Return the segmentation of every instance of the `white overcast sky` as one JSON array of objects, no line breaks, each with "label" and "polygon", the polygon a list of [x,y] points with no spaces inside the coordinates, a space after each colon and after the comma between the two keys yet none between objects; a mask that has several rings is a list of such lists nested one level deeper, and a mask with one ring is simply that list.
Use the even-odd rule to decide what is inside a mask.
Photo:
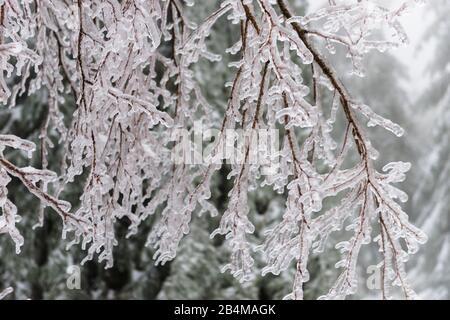
[{"label": "white overcast sky", "polygon": [[[430,21],[433,17],[429,9],[431,0],[429,0],[427,4],[414,8],[410,13],[406,14],[400,19],[409,37],[410,41],[409,45],[392,51],[393,54],[408,67],[408,71],[410,75],[410,79],[408,83],[404,83],[405,87],[414,99],[424,90],[428,78],[424,72],[426,67],[433,55],[433,45],[427,45],[420,48],[420,44],[424,39],[424,31],[426,31]],[[395,8],[402,4],[405,0],[377,0],[377,2],[388,8]],[[326,0],[309,0],[309,12],[314,11],[329,2]]]}]

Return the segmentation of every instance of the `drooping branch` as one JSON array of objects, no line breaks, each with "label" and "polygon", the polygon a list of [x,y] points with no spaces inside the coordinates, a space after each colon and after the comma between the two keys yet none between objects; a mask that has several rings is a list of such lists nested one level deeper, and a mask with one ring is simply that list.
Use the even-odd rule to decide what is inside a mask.
[{"label": "drooping branch", "polygon": [[[359,152],[361,156],[365,161],[369,161],[367,153],[367,147],[365,146],[363,136],[355,117],[351,108],[351,97],[331,66],[325,59],[314,47],[307,36],[308,32],[300,26],[298,22],[293,22],[292,25],[297,34],[302,41],[314,57],[314,61],[320,68],[323,73],[330,81],[335,89],[339,93],[343,110],[348,121],[352,127],[352,132]],[[292,14],[283,0],[277,0],[277,3],[283,15],[286,19],[293,18]]]}]

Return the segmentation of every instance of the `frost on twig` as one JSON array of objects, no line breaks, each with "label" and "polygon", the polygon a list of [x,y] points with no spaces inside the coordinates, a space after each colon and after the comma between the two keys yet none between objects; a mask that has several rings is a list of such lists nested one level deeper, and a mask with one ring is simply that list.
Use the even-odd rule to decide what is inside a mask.
[{"label": "frost on twig", "polygon": [[7,185],[11,180],[10,176],[18,178],[28,190],[31,193],[39,199],[44,207],[49,206],[61,216],[66,224],[73,223],[78,225],[81,221],[73,217],[69,212],[71,207],[70,203],[58,199],[43,191],[47,189],[46,185],[54,181],[58,178],[54,172],[47,170],[41,170],[30,167],[19,168],[5,158],[3,154],[5,147],[10,147],[24,151],[31,155],[35,148],[34,144],[30,142],[11,135],[0,135],[0,206],[2,210],[2,214],[0,217],[0,233],[9,233],[16,246],[16,252],[20,254],[20,249],[24,242],[23,238],[16,226],[16,222],[20,220],[20,216],[17,213],[17,207],[7,198],[8,192]]}]

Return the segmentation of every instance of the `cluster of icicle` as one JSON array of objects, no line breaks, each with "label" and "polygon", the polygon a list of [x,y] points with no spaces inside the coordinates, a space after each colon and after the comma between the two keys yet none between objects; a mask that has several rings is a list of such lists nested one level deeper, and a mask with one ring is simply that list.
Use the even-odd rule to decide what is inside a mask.
[{"label": "cluster of icicle", "polygon": [[[24,240],[17,228],[17,209],[7,196],[7,183],[16,176],[29,191],[61,216],[64,224],[63,237],[72,237],[71,245],[80,243],[87,252],[86,262],[96,256],[110,268],[113,264],[113,248],[117,243],[114,227],[117,220],[127,216],[130,222],[129,236],[136,233],[141,222],[157,213],[159,219],[148,237],[148,245],[154,246],[156,263],[164,263],[175,258],[179,242],[188,233],[192,214],[208,212],[212,216],[220,214],[209,200],[211,178],[221,166],[220,151],[226,142],[219,138],[211,149],[208,164],[174,164],[172,159],[182,138],[179,128],[192,130],[195,121],[202,121],[208,129],[275,129],[283,126],[282,148],[276,155],[280,160],[278,168],[263,173],[265,166],[247,161],[233,165],[229,178],[234,181],[226,210],[214,235],[224,235],[230,251],[230,262],[223,268],[243,282],[253,277],[254,253],[246,236],[255,230],[249,217],[248,192],[266,184],[281,193],[287,191],[286,209],[280,223],[268,232],[264,243],[257,247],[268,262],[262,273],[278,274],[296,262],[296,271],[292,292],[286,298],[303,299],[303,286],[309,279],[307,267],[309,254],[322,252],[331,233],[344,229],[353,233],[350,239],[336,245],[343,258],[336,264],[343,271],[325,298],[343,298],[357,290],[357,262],[360,249],[373,240],[380,246],[383,298],[390,298],[389,287],[399,285],[409,299],[416,295],[407,283],[404,262],[427,239],[422,232],[408,222],[408,217],[396,201],[405,202],[408,196],[394,185],[404,179],[411,165],[401,162],[387,164],[380,173],[373,167],[377,154],[358,119],[358,113],[368,119],[368,126],[381,126],[399,136],[404,133],[401,127],[373,112],[368,106],[354,100],[325,56],[341,46],[346,50],[355,74],[362,75],[361,60],[365,53],[373,49],[381,51],[405,43],[408,39],[397,19],[419,1],[411,0],[393,10],[387,10],[370,1],[330,1],[329,6],[306,16],[294,16],[286,0],[226,0],[199,25],[192,23],[185,13],[193,5],[203,5],[189,0],[77,0],[0,0],[0,102],[13,109],[17,96],[46,92],[48,115],[40,136],[44,169],[20,168],[7,159],[5,148],[20,149],[31,155],[36,145],[12,135],[0,135],[0,233],[8,233],[16,244],[18,253]],[[223,117],[203,96],[193,66],[202,58],[218,64],[221,56],[207,50],[207,39],[214,36],[213,26],[221,16],[241,28],[240,40],[224,53],[238,57],[230,66],[235,76],[228,84],[230,97]],[[47,136],[48,130],[56,130],[65,151],[60,177],[48,170],[45,157],[52,145]],[[57,198],[62,189],[83,175],[87,175],[79,206],[72,210],[70,204]],[[348,125],[340,143],[332,139],[333,126],[339,111],[344,115]],[[72,96],[77,106],[66,128],[60,107]],[[322,90],[331,90],[335,96],[329,108],[321,103]],[[251,152],[259,153],[249,138],[244,146],[244,161]],[[390,40],[373,40],[380,28],[388,29]],[[309,87],[301,76],[306,69],[313,70],[313,84]],[[325,210],[322,204],[326,198],[335,198],[336,205]],[[359,160],[348,166],[349,152],[357,152]],[[53,183],[56,196],[49,193],[47,185]],[[320,53],[318,43],[326,50]]]}]

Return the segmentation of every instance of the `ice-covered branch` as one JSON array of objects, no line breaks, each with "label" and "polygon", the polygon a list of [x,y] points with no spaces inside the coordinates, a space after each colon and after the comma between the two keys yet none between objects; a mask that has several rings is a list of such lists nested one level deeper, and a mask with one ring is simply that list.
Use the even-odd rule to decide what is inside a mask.
[{"label": "ice-covered branch", "polygon": [[[380,173],[374,164],[378,155],[360,118],[368,120],[367,127],[380,126],[400,137],[405,132],[399,125],[379,115],[362,102],[356,101],[327,56],[340,46],[348,53],[355,74],[362,75],[361,60],[367,52],[374,49],[381,51],[405,44],[407,37],[397,18],[419,1],[408,1],[391,11],[370,1],[330,1],[328,6],[305,16],[295,15],[285,0],[225,0],[198,25],[192,22],[188,10],[193,1],[165,0],[157,1],[81,0],[69,2],[63,0],[35,1],[0,0],[0,102],[14,108],[17,95],[43,93],[47,112],[39,133],[42,169],[20,168],[2,153],[7,146],[31,153],[35,145],[12,135],[0,135],[0,233],[9,233],[19,250],[24,240],[17,229],[17,208],[7,197],[7,186],[12,176],[18,178],[28,191],[60,215],[64,223],[63,236],[73,238],[69,245],[80,243],[87,252],[86,261],[96,257],[110,267],[114,264],[113,248],[117,245],[116,226],[119,220],[128,224],[131,237],[151,215],[156,219],[146,244],[154,247],[156,264],[175,259],[180,242],[189,232],[193,214],[209,212],[212,217],[220,212],[210,201],[212,180],[215,174],[229,158],[221,151],[242,142],[228,177],[233,182],[220,223],[213,235],[224,236],[231,260],[223,267],[243,282],[255,277],[252,236],[254,229],[248,193],[264,185],[285,196],[285,210],[277,225],[266,233],[266,238],[259,248],[267,262],[262,272],[278,274],[296,263],[292,291],[286,298],[302,299],[305,284],[309,281],[308,261],[311,254],[323,252],[335,231],[346,230],[353,234],[335,246],[343,255],[336,265],[343,271],[324,298],[342,298],[356,291],[359,252],[372,240],[372,231],[380,232],[374,239],[380,247],[384,298],[390,298],[390,286],[399,285],[407,298],[414,298],[414,293],[407,281],[404,262],[426,239],[425,235],[408,221],[408,217],[397,201],[404,202],[408,197],[395,185],[403,180],[411,165],[401,162],[388,163]],[[228,84],[228,98],[223,114],[204,97],[202,73],[197,70],[203,59],[214,65],[221,64],[222,53],[237,58],[228,65],[233,74]],[[223,52],[212,52],[207,48],[220,18],[238,31],[235,44]],[[186,139],[195,134],[199,122],[204,133],[218,130],[218,135],[206,155],[200,154]],[[63,151],[59,178],[46,168],[49,150],[53,145],[48,132],[56,132]],[[266,130],[281,131],[281,149],[269,155],[258,145],[259,132]],[[71,183],[82,183],[82,193],[72,213],[68,203],[57,198]],[[338,113],[344,114],[345,129],[342,135],[333,133]],[[236,136],[229,140],[225,132],[241,130],[248,134],[240,141]],[[46,188],[51,182],[57,185],[57,196],[51,195]],[[63,114],[61,106],[72,101],[74,109]],[[334,95],[330,104],[325,103],[324,92]],[[190,161],[192,156],[201,158],[202,162]],[[385,40],[385,30],[394,35]]]}]

